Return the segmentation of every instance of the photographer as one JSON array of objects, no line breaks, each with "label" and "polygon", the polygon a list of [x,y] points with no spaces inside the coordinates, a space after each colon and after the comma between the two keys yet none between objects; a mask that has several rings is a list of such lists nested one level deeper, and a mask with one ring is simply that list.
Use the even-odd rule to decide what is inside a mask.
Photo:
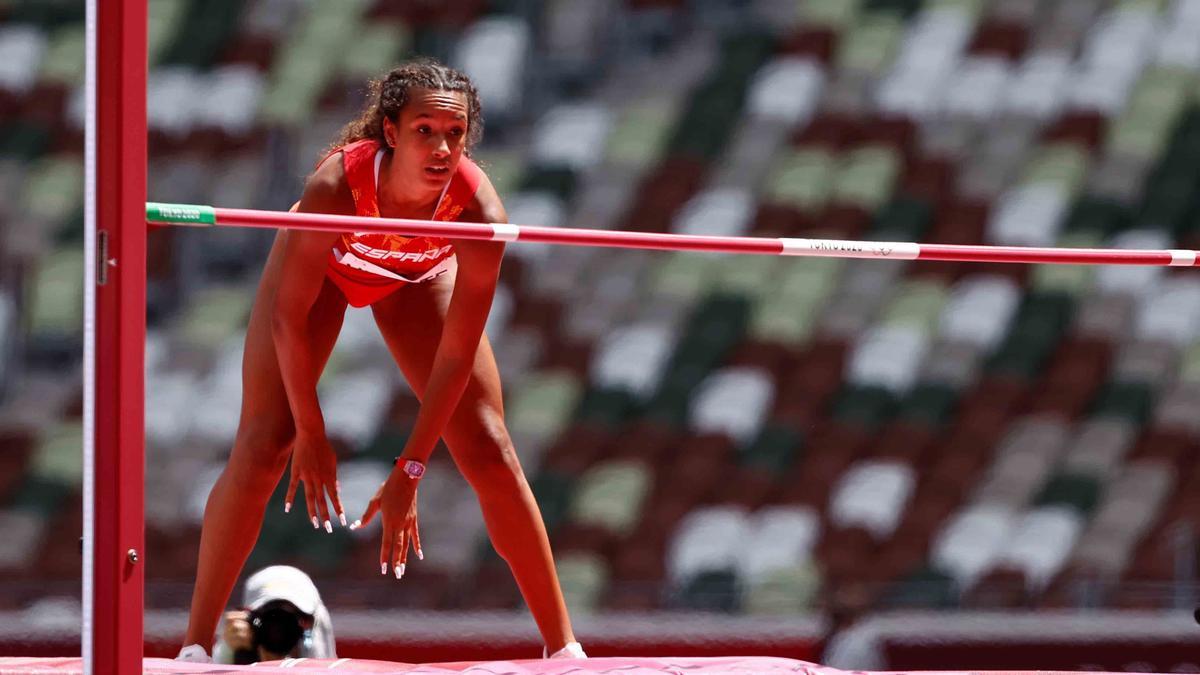
[{"label": "photographer", "polygon": [[219,640],[214,650],[214,662],[245,665],[261,661],[273,661],[291,657],[336,658],[331,619],[312,580],[301,570],[287,566],[272,566],[260,570],[246,581],[244,596],[244,610],[226,612]]}]

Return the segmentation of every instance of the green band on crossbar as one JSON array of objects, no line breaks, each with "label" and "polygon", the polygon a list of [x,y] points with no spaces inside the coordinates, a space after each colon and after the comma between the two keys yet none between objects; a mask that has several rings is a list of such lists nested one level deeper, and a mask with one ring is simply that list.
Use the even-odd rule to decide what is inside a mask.
[{"label": "green band on crossbar", "polygon": [[216,225],[216,215],[213,207],[202,205],[172,204],[149,202],[146,205],[146,216],[147,222],[160,223],[200,225]]}]

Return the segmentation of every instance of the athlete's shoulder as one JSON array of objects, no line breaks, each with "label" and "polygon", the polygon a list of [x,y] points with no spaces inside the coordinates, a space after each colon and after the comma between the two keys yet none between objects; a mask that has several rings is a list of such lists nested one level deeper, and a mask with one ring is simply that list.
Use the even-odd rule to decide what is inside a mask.
[{"label": "athlete's shoulder", "polygon": [[364,157],[373,158],[380,144],[375,140],[369,138],[330,148],[317,164],[318,169],[325,164],[333,162],[344,165],[357,163]]},{"label": "athlete's shoulder", "polygon": [[349,212],[353,212],[353,198],[347,178],[347,173],[340,151],[334,151],[324,159],[306,181],[301,202],[308,208],[303,209],[335,213],[345,211],[349,206]]},{"label": "athlete's shoulder", "polygon": [[380,143],[376,139],[366,138],[345,145],[340,148],[345,163],[349,165],[365,161],[373,161],[376,154],[380,147]]},{"label": "athlete's shoulder", "polygon": [[341,149],[329,153],[316,168],[306,182],[306,189],[331,190],[346,182],[346,170]]},{"label": "athlete's shoulder", "polygon": [[486,175],[482,169],[469,157],[464,154],[460,159],[456,173],[458,178],[466,183],[472,189],[477,188],[480,183],[486,179]]},{"label": "athlete's shoulder", "polygon": [[473,222],[507,222],[507,216],[501,200],[484,171],[470,158],[463,156],[459,164],[458,173],[466,183],[471,195],[470,204],[464,219]]}]

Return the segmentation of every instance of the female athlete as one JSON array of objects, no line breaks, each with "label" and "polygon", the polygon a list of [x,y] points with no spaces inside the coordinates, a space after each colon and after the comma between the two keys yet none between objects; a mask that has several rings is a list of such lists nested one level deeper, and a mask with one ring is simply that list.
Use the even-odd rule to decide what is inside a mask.
[{"label": "female athlete", "polygon": [[[230,459],[210,494],[204,516],[196,584],[182,659],[206,660],[218,619],[259,533],[267,501],[292,458],[285,511],[301,483],[312,525],[331,531],[330,501],[338,521],[347,524],[338,493],[335,454],[327,440],[316,385],[339,333],[347,305],[370,306],[389,351],[422,403],[415,425],[391,473],[354,527],[365,525],[378,515],[382,522],[381,573],[403,576],[410,547],[423,559],[417,523],[417,488],[427,460],[440,436],[478,497],[492,544],[509,565],[552,657],[584,657],[573,635],[542,518],[505,427],[500,382],[493,353],[483,329],[493,298],[503,251],[500,243],[361,233],[335,234],[283,229],[272,246],[250,317],[244,353],[242,414]],[[465,154],[482,133],[479,95],[466,75],[427,59],[402,65],[372,84],[369,103],[361,116],[346,127],[337,145],[309,178],[295,210],[304,212],[494,223],[506,222],[505,207],[485,175]]]}]

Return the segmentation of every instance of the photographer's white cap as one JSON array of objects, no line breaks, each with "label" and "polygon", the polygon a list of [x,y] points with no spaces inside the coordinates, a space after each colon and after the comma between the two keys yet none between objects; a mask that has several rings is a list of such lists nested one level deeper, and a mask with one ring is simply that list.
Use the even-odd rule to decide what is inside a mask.
[{"label": "photographer's white cap", "polygon": [[301,612],[313,617],[321,605],[320,595],[311,578],[301,570],[290,566],[279,565],[265,568],[255,573],[246,581],[244,595],[244,606],[252,612],[272,601],[286,601],[292,604]]}]

